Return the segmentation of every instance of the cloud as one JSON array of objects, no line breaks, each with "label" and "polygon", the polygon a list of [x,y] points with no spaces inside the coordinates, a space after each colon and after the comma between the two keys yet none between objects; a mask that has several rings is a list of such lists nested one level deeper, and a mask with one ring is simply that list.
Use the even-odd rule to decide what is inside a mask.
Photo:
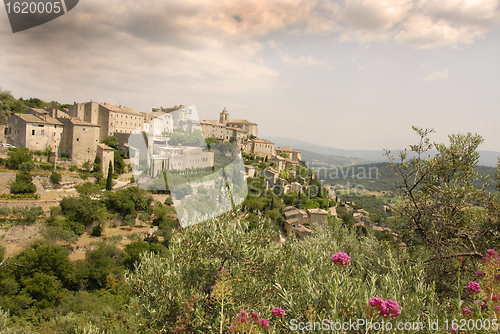
[{"label": "cloud", "polygon": [[286,54],[281,57],[281,58],[283,62],[292,65],[300,65],[302,64],[311,66],[316,65],[323,65],[327,64],[327,60],[320,60],[316,58],[311,55],[305,56],[300,56],[294,59],[291,55]]},{"label": "cloud", "polygon": [[456,46],[460,44],[470,44],[483,37],[486,33],[500,24],[500,2],[495,0],[423,0],[416,6],[415,11],[403,25],[402,29],[398,32],[394,39],[396,42],[409,45],[418,49],[428,49],[446,46]]},{"label": "cloud", "polygon": [[393,35],[392,29],[407,16],[413,5],[412,0],[347,0],[341,15],[341,18],[345,24],[345,30],[341,35],[341,40],[355,39],[364,42],[375,40],[385,40],[389,38]]},{"label": "cloud", "polygon": [[431,81],[439,79],[447,79],[448,77],[448,70],[446,69],[444,69],[440,71],[435,71],[432,73],[426,76],[425,79],[427,81]]}]

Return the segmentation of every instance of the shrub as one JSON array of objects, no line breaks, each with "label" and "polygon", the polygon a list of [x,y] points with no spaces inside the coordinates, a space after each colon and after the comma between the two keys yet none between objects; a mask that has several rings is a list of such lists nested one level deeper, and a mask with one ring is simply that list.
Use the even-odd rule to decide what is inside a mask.
[{"label": "shrub", "polygon": [[39,164],[39,168],[43,170],[49,170],[49,171],[54,169],[54,164],[50,162],[40,162]]},{"label": "shrub", "polygon": [[99,224],[94,227],[93,228],[91,232],[92,237],[93,236],[100,237],[104,228],[103,227],[101,224]]},{"label": "shrub", "polygon": [[57,184],[61,182],[62,178],[61,174],[57,172],[53,171],[55,172],[52,172],[51,177],[50,177],[52,182]]},{"label": "shrub", "polygon": [[23,172],[27,173],[31,172],[34,168],[35,166],[33,162],[31,161],[27,161],[29,162],[24,162],[19,165],[19,170],[23,171]]},{"label": "shrub", "polygon": [[69,170],[71,172],[77,171],[78,169],[78,167],[74,165],[70,167]]},{"label": "shrub", "polygon": [[16,148],[9,148],[9,153],[8,151],[9,159],[7,162],[7,167],[10,169],[19,169],[19,166],[24,162],[29,162],[33,160],[33,154],[28,150],[30,149],[22,147],[18,147]]},{"label": "shrub", "polygon": [[5,193],[1,195],[0,194],[0,198],[11,200],[26,199],[39,199],[40,197],[41,196],[37,194],[27,193],[13,194]]},{"label": "shrub", "polygon": [[11,184],[10,188],[10,192],[13,194],[32,194],[36,192],[36,187],[32,182],[32,177],[30,174],[24,173],[20,173],[16,175],[16,181]]}]

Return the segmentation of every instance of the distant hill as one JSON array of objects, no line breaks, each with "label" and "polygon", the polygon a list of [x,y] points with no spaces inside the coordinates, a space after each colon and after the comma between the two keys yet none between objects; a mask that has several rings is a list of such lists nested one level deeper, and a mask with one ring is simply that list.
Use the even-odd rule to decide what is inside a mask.
[{"label": "distant hill", "polygon": [[[281,137],[265,136],[265,138],[274,142],[276,147],[283,146],[292,146],[292,148],[308,153],[302,156],[304,161],[312,161],[316,160],[314,164],[325,166],[329,165],[334,166],[347,166],[345,161],[351,160],[349,164],[370,163],[383,162],[387,162],[388,158],[384,154],[384,150],[348,150],[319,145],[298,140]],[[479,150],[480,157],[479,161],[479,165],[492,167],[496,167],[500,156],[500,152]],[[429,155],[435,155],[438,151],[432,150]],[[392,151],[395,156],[397,155],[399,148]]]},{"label": "distant hill", "polygon": [[348,166],[371,163],[371,161],[363,159],[353,157],[349,157],[337,155],[327,155],[313,152],[301,149],[302,155],[302,160],[306,162],[307,166],[311,168],[318,167],[328,167],[326,168],[337,166]]},{"label": "distant hill", "polygon": [[[318,172],[318,179],[325,180],[325,184],[330,185],[348,186],[352,188],[360,185],[359,189],[365,189],[370,191],[385,192],[390,192],[394,191],[397,184],[401,180],[392,168],[390,163],[377,163],[348,166],[333,168],[320,168]],[[492,167],[478,166],[476,168],[480,176],[490,175],[490,184],[489,191],[496,191],[491,181],[494,177],[497,169]],[[482,182],[477,181],[475,186],[480,186]]]}]

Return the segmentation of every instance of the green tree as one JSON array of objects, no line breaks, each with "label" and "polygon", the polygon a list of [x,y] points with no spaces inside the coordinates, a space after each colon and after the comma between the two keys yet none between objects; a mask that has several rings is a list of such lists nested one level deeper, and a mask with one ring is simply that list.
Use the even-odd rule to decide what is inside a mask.
[{"label": "green tree", "polygon": [[53,171],[51,175],[51,177],[50,177],[52,182],[57,184],[61,182],[62,178],[62,176],[59,172]]},{"label": "green tree", "polygon": [[106,180],[106,188],[104,188],[108,191],[111,191],[112,189],[113,184],[112,176],[113,172],[112,163],[111,160],[109,163],[107,179]]},{"label": "green tree", "polygon": [[[428,263],[428,274],[430,278],[437,281],[439,288],[445,290],[450,288],[444,278],[448,272],[455,270],[453,260],[458,257],[481,258],[486,250],[499,245],[496,236],[500,226],[497,213],[490,207],[498,207],[499,196],[487,191],[488,183],[478,188],[474,183],[479,177],[476,167],[479,156],[477,148],[483,141],[482,136],[469,134],[449,135],[450,145],[431,143],[429,137],[433,129],[421,129],[413,127],[420,138],[418,143],[410,146],[413,156],[409,156],[407,151],[401,152],[398,162],[387,152],[393,166],[401,181],[398,191],[400,200],[395,210],[401,224],[397,234],[405,243],[415,249],[424,250],[421,260]],[[438,151],[437,155],[424,157],[432,147]]]},{"label": "green tree", "polygon": [[119,145],[117,138],[114,136],[109,136],[102,140],[102,144],[103,143],[108,146],[118,151]]},{"label": "green tree", "polygon": [[29,149],[24,147],[18,147],[14,148],[9,148],[9,153],[8,151],[9,158],[6,165],[10,169],[19,169],[19,166],[23,163],[33,162],[33,156]]},{"label": "green tree", "polygon": [[119,150],[115,150],[114,153],[114,171],[119,174],[122,174],[126,172],[126,164],[125,164],[123,156],[124,156],[124,152]]},{"label": "green tree", "polygon": [[13,194],[32,194],[36,192],[36,186],[33,184],[31,175],[27,173],[18,173],[20,174],[16,174],[16,177],[15,182],[12,183],[10,187],[10,192]]}]

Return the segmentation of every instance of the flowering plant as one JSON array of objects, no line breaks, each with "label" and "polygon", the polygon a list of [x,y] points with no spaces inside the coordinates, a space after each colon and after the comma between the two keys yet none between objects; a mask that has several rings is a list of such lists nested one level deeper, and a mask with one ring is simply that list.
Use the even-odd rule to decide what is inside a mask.
[{"label": "flowering plant", "polygon": [[333,254],[331,258],[332,262],[341,266],[345,266],[346,265],[350,262],[350,258],[347,253],[343,252],[339,252],[334,254]]},{"label": "flowering plant", "polygon": [[401,313],[400,308],[396,301],[388,299],[389,300],[384,300],[378,297],[373,297],[375,298],[372,298],[368,301],[369,305],[374,307],[378,310],[380,315],[384,317],[390,317],[395,318]]}]

